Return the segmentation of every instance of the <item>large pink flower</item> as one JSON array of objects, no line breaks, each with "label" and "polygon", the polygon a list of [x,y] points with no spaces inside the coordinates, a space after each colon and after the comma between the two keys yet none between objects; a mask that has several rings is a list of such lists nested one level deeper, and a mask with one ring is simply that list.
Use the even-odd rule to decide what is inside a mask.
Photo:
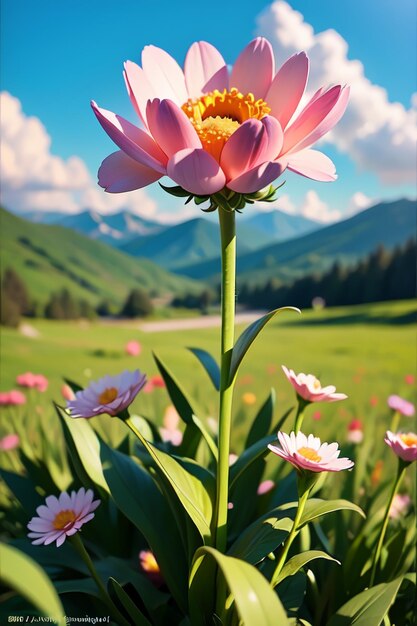
[{"label": "large pink flower", "polygon": [[347,398],[347,395],[342,393],[336,393],[336,388],[332,385],[322,387],[320,382],[314,375],[301,373],[296,375],[294,371],[282,365],[282,368],[288,380],[295,390],[298,396],[308,403],[315,402],[332,402],[342,400]]},{"label": "large pink flower", "polygon": [[124,75],[129,97],[143,127],[139,128],[120,116],[99,107],[92,101],[92,107],[102,127],[120,149],[104,160],[99,171],[99,184],[109,192],[124,192],[144,187],[166,175],[191,194],[211,195],[225,188],[240,193],[254,193],[269,185],[286,169],[319,181],[332,181],[336,179],[335,166],[326,155],[310,148],[340,120],[347,106],[349,88],[338,85],[320,89],[301,106],[309,70],[309,60],[304,52],[291,56],[277,72],[271,44],[264,38],[258,36],[238,56],[230,75],[225,61],[217,49],[207,42],[196,42],[188,49],[183,70],[167,52],[155,46],[146,46],[142,53],[142,67],[126,61]]},{"label": "large pink flower", "polygon": [[384,441],[389,445],[395,454],[404,461],[408,462],[417,461],[417,434],[411,432],[407,433],[393,433],[387,430]]}]

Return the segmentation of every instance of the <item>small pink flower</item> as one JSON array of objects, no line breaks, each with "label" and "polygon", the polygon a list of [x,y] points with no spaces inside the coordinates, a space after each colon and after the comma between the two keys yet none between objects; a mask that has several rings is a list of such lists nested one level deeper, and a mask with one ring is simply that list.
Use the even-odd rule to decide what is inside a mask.
[{"label": "small pink flower", "polygon": [[164,581],[161,572],[160,568],[153,553],[149,550],[142,550],[139,554],[139,560],[141,569],[146,573],[148,577],[155,586],[161,586]]},{"label": "small pink flower", "polygon": [[163,441],[172,443],[172,445],[177,446],[181,444],[183,438],[183,434],[181,430],[179,430],[178,426],[180,418],[174,406],[170,405],[165,411],[163,418],[163,426],[159,430]]},{"label": "small pink flower", "polygon": [[405,416],[412,417],[415,413],[415,408],[413,404],[397,395],[390,395],[387,402],[389,407],[393,410],[398,412]]},{"label": "small pink flower", "polygon": [[349,458],[339,458],[340,452],[337,441],[330,444],[321,442],[319,438],[312,435],[306,436],[300,431],[297,435],[293,432],[289,435],[279,431],[278,438],[281,447],[269,443],[268,447],[271,451],[292,464],[298,471],[303,470],[315,472],[329,471],[334,472],[352,468],[354,464]]},{"label": "small pink flower", "polygon": [[352,419],[348,426],[348,430],[351,431],[359,430],[363,430],[363,424],[361,420],[357,419]]},{"label": "small pink flower", "polygon": [[75,399],[67,401],[67,407],[72,418],[90,418],[104,413],[115,416],[123,412],[133,401],[140,390],[144,387],[147,377],[138,370],[131,372],[125,371],[116,376],[106,376],[99,380],[91,383],[85,390],[75,392]]},{"label": "small pink flower", "polygon": [[389,515],[391,519],[398,519],[404,516],[408,509],[411,503],[411,499],[409,495],[405,494],[395,494],[392,504],[390,508]]},{"label": "small pink flower", "polygon": [[137,356],[141,353],[142,349],[141,345],[138,341],[134,340],[130,340],[125,346],[125,351],[127,355],[132,356]]},{"label": "small pink flower", "polygon": [[407,385],[414,385],[415,383],[415,376],[412,374],[407,374],[406,376],[405,374],[404,380]]},{"label": "small pink flower", "polygon": [[417,460],[417,435],[411,432],[407,433],[392,433],[391,431],[387,431],[384,440],[398,457],[407,462],[411,462]]},{"label": "small pink flower", "polygon": [[373,396],[370,397],[370,404],[372,407],[376,407],[378,405],[379,401],[378,397],[373,395]]},{"label": "small pink flower", "polygon": [[47,497],[44,505],[39,506],[36,510],[40,517],[33,517],[27,525],[29,530],[28,536],[34,545],[44,544],[49,545],[55,541],[57,547],[62,545],[68,536],[74,535],[86,523],[94,517],[93,511],[99,506],[100,500],[93,501],[94,494],[91,489],[80,488],[78,492],[72,491],[70,496],[67,492],[62,492],[58,498],[52,495]]},{"label": "small pink flower", "polygon": [[270,480],[263,480],[259,485],[257,491],[257,495],[263,495],[271,491],[275,486],[275,485],[274,481]]},{"label": "small pink flower", "polygon": [[308,403],[315,402],[333,402],[345,399],[348,397],[342,393],[336,393],[336,388],[332,385],[326,387],[322,387],[320,381],[314,376],[310,374],[307,375],[303,373],[296,375],[293,370],[290,370],[283,365],[282,368],[287,378],[299,396]]},{"label": "small pink flower", "polygon": [[155,375],[150,378],[150,383],[152,384],[153,388],[165,388],[165,383],[162,377],[158,375]]},{"label": "small pink flower", "polygon": [[0,392],[0,406],[13,406],[22,405],[26,403],[26,398],[24,394],[20,391],[16,390],[12,390],[8,392]]},{"label": "small pink flower", "polygon": [[321,411],[318,411],[318,410],[313,413],[312,418],[313,420],[317,421],[321,420],[322,416],[322,415]]},{"label": "small pink flower", "polygon": [[74,400],[75,396],[75,394],[71,387],[67,384],[63,384],[61,388],[61,394],[64,399],[69,401],[70,400]]},{"label": "small pink flower", "polygon": [[0,451],[10,451],[18,447],[20,442],[20,437],[16,434],[9,434],[0,439]]},{"label": "small pink flower", "polygon": [[364,435],[363,434],[363,425],[360,419],[352,419],[348,426],[348,434],[347,439],[348,441],[356,444],[360,443],[363,439]]},{"label": "small pink flower", "polygon": [[227,508],[229,509],[227,510],[233,510],[234,508],[234,503],[232,502],[228,502]]},{"label": "small pink flower", "polygon": [[45,392],[48,387],[48,381],[46,377],[41,374],[34,374],[31,372],[27,372],[17,376],[16,380],[17,384],[23,387],[31,388],[35,388],[41,392]]},{"label": "small pink flower", "polygon": [[230,453],[229,456],[229,466],[232,466],[238,459],[238,455],[237,455],[234,453]]}]

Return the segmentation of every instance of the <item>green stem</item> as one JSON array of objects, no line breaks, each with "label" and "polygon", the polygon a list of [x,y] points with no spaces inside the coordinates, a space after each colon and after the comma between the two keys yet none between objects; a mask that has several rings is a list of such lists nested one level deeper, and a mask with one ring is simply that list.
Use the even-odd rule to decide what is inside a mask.
[{"label": "green stem", "polygon": [[399,411],[395,411],[393,414],[391,423],[390,430],[391,432],[395,433],[397,432],[401,416]]},{"label": "green stem", "polygon": [[303,422],[304,417],[305,409],[308,404],[309,403],[299,397],[298,398],[298,402],[297,413],[295,419],[294,431],[296,435],[300,430]]},{"label": "green stem", "polygon": [[299,501],[297,510],[291,530],[286,540],[270,583],[272,588],[276,586],[278,579],[286,560],[292,544],[299,531],[298,527],[311,489],[307,489],[299,498]]},{"label": "green stem", "polygon": [[379,538],[373,558],[370,581],[370,587],[372,587],[374,583],[377,565],[379,561],[388,524],[389,520],[389,515],[392,503],[397,492],[405,472],[407,464],[400,459],[399,461],[397,473],[387,505]]},{"label": "green stem", "polygon": [[219,455],[217,469],[217,476],[216,503],[213,521],[214,525],[216,547],[220,552],[225,552],[227,541],[227,525],[230,439],[233,393],[234,381],[229,381],[231,357],[234,344],[235,304],[236,258],[235,211],[227,211],[219,207],[219,217],[221,241],[222,274],[221,299],[221,369],[219,399]]}]

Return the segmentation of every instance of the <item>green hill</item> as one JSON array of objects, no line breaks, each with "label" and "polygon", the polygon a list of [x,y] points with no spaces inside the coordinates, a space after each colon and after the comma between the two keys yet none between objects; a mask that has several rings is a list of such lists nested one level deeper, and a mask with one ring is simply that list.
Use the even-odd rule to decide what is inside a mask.
[{"label": "green hill", "polygon": [[202,287],[196,282],[189,279],[173,275],[146,259],[132,257],[103,243],[92,240],[71,230],[58,226],[33,223],[13,215],[4,209],[0,209],[1,241],[1,264],[2,272],[8,266],[13,267],[25,282],[32,298],[41,303],[45,303],[51,293],[65,287],[77,298],[83,298],[94,304],[105,298],[119,304],[133,287],[138,287],[162,295],[201,291]]}]

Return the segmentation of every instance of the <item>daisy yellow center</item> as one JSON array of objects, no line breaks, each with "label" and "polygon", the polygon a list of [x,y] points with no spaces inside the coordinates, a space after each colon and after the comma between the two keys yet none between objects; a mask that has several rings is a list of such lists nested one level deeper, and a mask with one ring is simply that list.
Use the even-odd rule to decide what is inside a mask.
[{"label": "daisy yellow center", "polygon": [[107,388],[99,395],[98,400],[101,404],[107,404],[113,401],[117,398],[118,394],[118,390],[114,387],[110,387],[112,388]]},{"label": "daisy yellow center", "polygon": [[227,140],[239,127],[245,121],[252,118],[259,119],[270,113],[270,109],[265,101],[261,99],[255,100],[253,93],[243,94],[233,87],[229,92],[225,88],[221,93],[218,89],[208,93],[195,100],[190,99],[181,107],[190,119],[200,138],[204,149],[219,161],[222,148]]},{"label": "daisy yellow center", "polygon": [[317,451],[312,448],[308,447],[302,447],[297,450],[298,454],[300,454],[305,458],[311,461],[316,462],[320,462],[322,458],[322,457],[317,454]]},{"label": "daisy yellow center", "polygon": [[313,383],[313,387],[316,391],[317,390],[321,389],[321,384],[319,380],[317,379],[315,379]]},{"label": "daisy yellow center", "polygon": [[58,513],[53,521],[53,526],[55,530],[61,530],[65,529],[68,524],[72,523],[76,520],[76,516],[73,510],[63,510]]},{"label": "daisy yellow center", "polygon": [[400,435],[400,438],[406,446],[416,446],[417,444],[417,435],[413,433],[407,433],[409,434],[404,434]]}]

